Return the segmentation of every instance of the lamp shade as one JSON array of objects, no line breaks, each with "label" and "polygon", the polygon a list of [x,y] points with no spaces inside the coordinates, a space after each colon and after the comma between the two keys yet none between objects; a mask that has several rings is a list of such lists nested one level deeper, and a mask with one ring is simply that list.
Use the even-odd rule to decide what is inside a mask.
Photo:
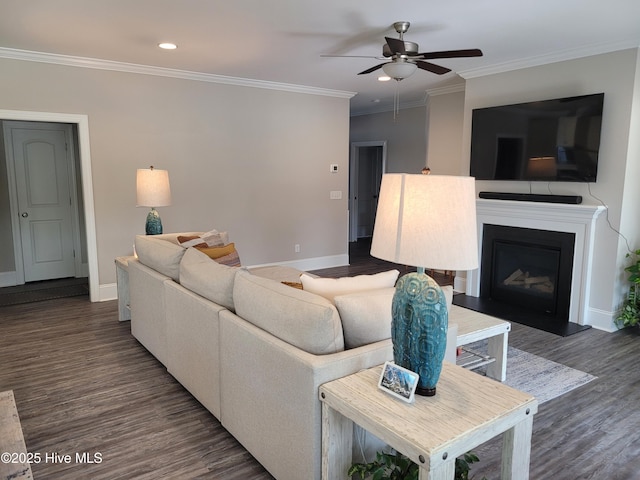
[{"label": "lamp shade", "polygon": [[138,169],[136,178],[137,196],[137,206],[155,207],[159,207],[171,205],[171,196],[168,171],[157,169],[151,167],[148,169]]},{"label": "lamp shade", "polygon": [[382,66],[382,70],[390,77],[397,80],[401,80],[410,76],[416,71],[417,67],[415,63],[399,61],[395,62],[386,63]]},{"label": "lamp shade", "polygon": [[436,269],[455,270],[471,270],[478,267],[475,179],[470,177],[432,175],[384,174],[382,181],[372,241],[371,255],[384,260],[406,265]]}]

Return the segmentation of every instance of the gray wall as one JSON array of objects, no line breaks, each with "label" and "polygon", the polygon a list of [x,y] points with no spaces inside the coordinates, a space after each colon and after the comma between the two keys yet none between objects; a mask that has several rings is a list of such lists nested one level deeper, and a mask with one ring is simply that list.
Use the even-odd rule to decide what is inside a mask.
[{"label": "gray wall", "polygon": [[415,107],[401,110],[394,120],[393,112],[386,112],[354,116],[350,120],[350,127],[349,142],[387,141],[387,173],[419,173],[425,165],[426,153],[426,107]]},{"label": "gray wall", "polygon": [[[136,208],[135,181],[136,169],[152,166],[169,170],[174,205],[159,209],[166,232],[216,229],[228,231],[239,251],[243,264],[251,265],[312,259],[321,263],[347,256],[347,194],[340,200],[329,200],[329,190],[348,191],[349,98],[215,83],[186,79],[5,59],[0,59],[0,109],[8,110],[66,113],[88,115],[89,123],[99,276],[99,285],[112,285],[115,281],[114,257],[132,253],[134,235],[143,233],[147,208]],[[6,234],[5,179],[0,172],[0,218],[3,243]],[[341,165],[339,173],[328,172],[332,162]],[[12,268],[3,250],[2,268]],[[293,251],[295,243],[301,246],[300,254]]]},{"label": "gray wall", "polygon": [[614,328],[612,321],[623,300],[626,289],[626,275],[622,268],[628,264],[626,238],[631,249],[640,248],[640,223],[637,218],[640,195],[636,180],[640,177],[640,138],[637,134],[640,129],[640,84],[638,48],[541,66],[467,79],[466,84],[463,133],[463,149],[460,161],[460,173],[469,174],[471,123],[471,112],[473,108],[603,92],[605,97],[597,183],[587,184],[582,183],[514,182],[477,181],[476,186],[479,191],[529,192],[530,187],[533,193],[575,194],[583,196],[583,203],[598,205],[602,202],[608,207],[607,215],[601,215],[597,222],[590,308],[590,318],[595,319],[594,325],[604,329]]}]

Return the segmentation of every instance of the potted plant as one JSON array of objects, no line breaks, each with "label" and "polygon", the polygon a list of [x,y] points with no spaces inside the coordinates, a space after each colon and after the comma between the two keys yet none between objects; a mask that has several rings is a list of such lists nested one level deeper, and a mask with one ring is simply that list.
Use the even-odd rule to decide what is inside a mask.
[{"label": "potted plant", "polygon": [[[358,463],[352,465],[348,472],[349,479],[355,474],[356,478],[376,480],[418,480],[419,476],[419,467],[407,457],[399,452],[387,453],[381,452],[377,452],[375,461],[366,464]],[[454,480],[470,480],[469,473],[472,463],[479,461],[479,458],[472,452],[468,452],[462,456],[457,458],[455,462],[455,473]],[[487,480],[484,476],[482,480]]]},{"label": "potted plant", "polygon": [[622,310],[616,319],[616,323],[619,328],[635,326],[640,323],[640,248],[634,252],[627,254],[627,257],[634,256],[634,263],[625,268],[625,272],[629,272],[629,279],[630,284],[628,293],[624,304]]}]

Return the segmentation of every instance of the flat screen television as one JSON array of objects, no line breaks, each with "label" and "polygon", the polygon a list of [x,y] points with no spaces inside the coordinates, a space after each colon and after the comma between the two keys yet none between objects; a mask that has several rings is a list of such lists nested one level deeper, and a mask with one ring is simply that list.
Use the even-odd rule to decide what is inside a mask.
[{"label": "flat screen television", "polygon": [[537,181],[596,182],[604,93],[588,95],[476,109],[472,110],[472,122],[470,175],[479,180],[514,180]]}]

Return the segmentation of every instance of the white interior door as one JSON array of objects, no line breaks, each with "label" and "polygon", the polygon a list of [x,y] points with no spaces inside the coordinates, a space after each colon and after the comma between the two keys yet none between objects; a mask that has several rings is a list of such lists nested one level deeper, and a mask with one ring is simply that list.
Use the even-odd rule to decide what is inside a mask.
[{"label": "white interior door", "polygon": [[8,122],[5,129],[5,137],[10,145],[7,161],[12,166],[16,189],[17,211],[12,213],[19,216],[20,240],[25,282],[75,276],[75,271],[72,196],[70,181],[71,161],[67,152],[70,133],[68,125],[38,124],[27,125]]}]

